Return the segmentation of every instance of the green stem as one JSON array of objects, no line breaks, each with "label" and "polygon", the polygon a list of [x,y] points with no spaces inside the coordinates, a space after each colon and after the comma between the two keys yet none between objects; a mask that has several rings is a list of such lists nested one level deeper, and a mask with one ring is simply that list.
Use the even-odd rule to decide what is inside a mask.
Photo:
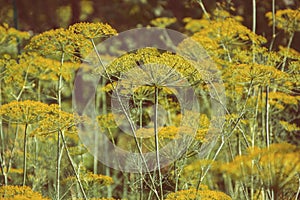
[{"label": "green stem", "polygon": [[[0,163],[1,171],[3,175],[4,179],[4,185],[7,185],[7,175],[5,171],[5,164],[4,149],[5,145],[4,147],[4,136],[2,123],[3,121],[2,122],[2,117],[0,117],[0,140],[1,144],[0,151]],[[2,104],[2,79],[0,79],[0,108]]]},{"label": "green stem", "polygon": [[255,33],[256,33],[256,0],[252,0],[252,9],[253,13],[252,28],[252,32]]},{"label": "green stem", "polygon": [[57,137],[57,159],[56,174],[56,199],[59,200],[60,198],[60,134],[58,130]]},{"label": "green stem", "polygon": [[177,162],[175,159],[174,164],[174,173],[175,185],[174,192],[177,192],[178,190],[179,176],[179,174],[177,174],[177,170],[178,172],[177,167]]},{"label": "green stem", "polygon": [[158,129],[158,91],[159,93],[158,89],[160,89],[156,86],[154,87],[155,91],[154,96],[155,94],[154,117],[154,127],[155,145],[156,157],[157,167],[159,179],[159,184],[161,195],[161,199],[163,199],[163,194],[162,181],[162,177],[160,163],[159,146]]},{"label": "green stem", "polygon": [[210,18],[208,12],[207,12],[203,3],[202,0],[197,0],[197,1],[199,4],[203,12],[207,18],[208,20]]},{"label": "green stem", "polygon": [[61,108],[62,92],[63,82],[62,73],[62,69],[64,62],[64,58],[65,54],[63,53],[62,52],[61,61],[60,70],[59,74],[58,87],[57,86],[58,94],[58,103],[60,110]]},{"label": "green stem", "polygon": [[88,199],[85,192],[79,176],[76,170],[72,159],[70,155],[69,148],[68,150],[67,144],[63,133],[60,129],[59,131],[62,139],[63,145],[64,143],[64,148],[66,151],[68,159],[71,165],[72,169],[74,173],[78,183],[81,191],[85,200],[87,200]]},{"label": "green stem", "polygon": [[[252,27],[252,31],[255,35],[256,31],[256,0],[252,0],[252,6],[253,14]],[[252,41],[252,49],[253,47],[252,52],[253,50],[252,54],[253,54],[252,62],[255,63],[255,55],[254,51],[255,51],[254,47],[254,43]]]},{"label": "green stem", "polygon": [[152,188],[150,185],[151,191],[152,189],[158,199],[160,199],[160,198],[157,191],[155,187],[155,183],[153,178],[151,174],[146,161],[137,137],[135,127],[133,122],[130,117],[130,115],[127,111],[122,101],[118,91],[115,87],[113,83],[113,81],[106,68],[104,64],[103,63],[96,46],[93,39],[90,39],[91,42],[93,46],[93,48],[95,52],[100,65],[103,67],[104,72],[112,86],[113,90],[115,92],[117,99],[126,118],[130,126],[131,132],[132,132],[135,143],[138,150],[138,152],[141,157],[143,163],[149,176],[152,186]]},{"label": "green stem", "polygon": [[269,96],[269,87],[267,84],[266,89],[265,105],[265,124],[266,140],[266,145],[268,148],[270,144],[270,140],[269,125],[269,98],[268,100]]},{"label": "green stem", "polygon": [[276,22],[275,9],[275,0],[272,0],[272,38],[269,49],[271,51],[273,47],[276,36],[276,31],[275,26]]},{"label": "green stem", "polygon": [[26,170],[27,160],[26,158],[27,154],[27,129],[28,125],[26,122],[25,126],[24,137],[24,142],[23,153],[24,151],[23,156],[23,181],[22,185],[25,186],[26,184],[26,172],[27,174]]},{"label": "green stem", "polygon": [[287,54],[290,49],[292,42],[292,41],[294,37],[294,32],[292,32],[289,39],[287,46],[287,49],[285,55],[283,59],[283,63],[281,69],[281,71],[285,71],[284,70],[286,64],[287,58]]}]

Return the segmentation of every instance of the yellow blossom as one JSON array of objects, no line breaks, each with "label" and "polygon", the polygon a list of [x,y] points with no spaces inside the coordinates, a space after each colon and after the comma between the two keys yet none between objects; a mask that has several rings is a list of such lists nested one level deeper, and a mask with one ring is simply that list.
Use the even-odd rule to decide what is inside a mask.
[{"label": "yellow blossom", "polygon": [[26,186],[15,186],[9,185],[7,186],[1,186],[0,189],[0,197],[1,199],[20,200],[28,200],[32,199],[39,200],[47,200],[50,198],[44,198],[40,193],[33,191],[30,187]]}]

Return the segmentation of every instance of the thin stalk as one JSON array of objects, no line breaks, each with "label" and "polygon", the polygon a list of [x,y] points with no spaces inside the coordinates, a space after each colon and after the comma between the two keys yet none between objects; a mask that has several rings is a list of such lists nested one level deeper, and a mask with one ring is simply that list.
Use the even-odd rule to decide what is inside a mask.
[{"label": "thin stalk", "polygon": [[[60,129],[57,133],[57,158],[56,175],[56,196],[57,200],[61,199],[60,198],[60,167],[61,163],[60,154],[60,142],[61,144],[60,137]],[[62,67],[64,63],[64,56],[65,56],[64,52],[62,52],[61,59],[59,77],[57,88],[57,102],[59,106],[59,109],[61,109],[62,84],[63,80],[62,79]]]},{"label": "thin stalk", "polygon": [[2,157],[2,153],[0,151],[0,158],[1,172],[3,176],[3,182],[5,186],[8,184],[8,175],[5,170],[5,166],[4,155]]},{"label": "thin stalk", "polygon": [[57,135],[57,161],[56,165],[57,163],[56,170],[56,199],[59,200],[60,198],[60,142],[61,144],[60,139],[60,134],[58,130]]},{"label": "thin stalk", "polygon": [[61,61],[60,70],[58,84],[58,89],[57,87],[58,91],[58,104],[60,109],[61,109],[61,105],[62,93],[63,82],[62,75],[62,66],[63,68],[65,54],[63,53],[62,52]]},{"label": "thin stalk", "polygon": [[[252,0],[252,9],[253,13],[252,28],[252,32],[255,33],[256,33],[256,0]],[[252,42],[253,49],[252,52],[253,56],[252,60],[254,64],[255,62],[255,56],[254,49],[255,51],[254,47],[254,43]]]},{"label": "thin stalk", "polygon": [[256,33],[256,0],[252,0],[252,7],[253,15],[252,28],[252,32],[255,33]]},{"label": "thin stalk", "polygon": [[202,1],[203,0],[197,0],[197,1],[199,4],[203,12],[207,18],[208,20],[210,18],[208,12],[207,12],[205,7]]},{"label": "thin stalk", "polygon": [[[260,117],[261,117],[261,127],[262,125],[261,130],[262,130],[261,139],[260,137],[261,141],[266,141],[265,140],[265,133],[266,135],[265,130],[266,130],[265,125],[266,124],[265,121],[265,106],[262,106],[261,110],[262,109]],[[263,86],[260,86],[260,101],[263,102],[265,101],[264,97],[263,93],[264,95],[264,91]],[[262,142],[264,143],[266,142]]]},{"label": "thin stalk", "polygon": [[[144,127],[142,126],[143,120],[143,108],[142,106],[143,102],[141,99],[139,102],[139,126],[140,128]],[[144,176],[142,170],[140,172],[140,180],[139,178],[140,184],[140,200],[143,200],[143,178]],[[143,139],[141,136],[140,140],[141,148],[143,147]]]},{"label": "thin stalk", "polygon": [[289,39],[287,46],[286,54],[285,55],[283,59],[283,63],[281,67],[281,71],[285,71],[284,70],[286,64],[287,58],[287,54],[291,46],[294,36],[294,32],[292,32]]},{"label": "thin stalk", "polygon": [[154,115],[154,129],[155,143],[156,159],[158,172],[159,180],[159,184],[161,195],[161,199],[163,199],[163,194],[162,181],[162,177],[160,163],[159,146],[158,129],[158,95],[159,91],[157,86],[156,85],[154,89],[155,91],[154,96],[155,94]]},{"label": "thin stalk", "polygon": [[276,36],[276,32],[275,25],[276,21],[275,10],[275,0],[272,0],[272,38],[269,49],[271,51],[273,47]]},{"label": "thin stalk", "polygon": [[[4,147],[4,136],[2,123],[2,119],[0,116],[0,140],[1,144],[0,151],[0,163],[1,171],[3,175],[4,179],[4,185],[7,185],[7,175],[5,171],[5,164],[4,149],[5,145]],[[0,108],[2,104],[2,81],[0,78]]]},{"label": "thin stalk", "polygon": [[[63,198],[61,197],[60,196],[60,169],[62,157],[63,155],[64,145],[63,143],[60,147],[59,145],[59,149],[60,149],[58,153],[57,163],[59,164],[57,164],[58,168],[58,180],[57,178],[58,182],[57,186],[58,188],[57,192],[58,196],[58,200]],[[59,135],[59,132],[58,133]]]},{"label": "thin stalk", "polygon": [[26,184],[26,177],[27,159],[26,160],[27,152],[27,129],[28,125],[26,122],[25,127],[24,136],[24,140],[23,144],[24,142],[23,153],[24,151],[23,156],[23,181],[22,185],[25,186]]},{"label": "thin stalk", "polygon": [[17,144],[18,135],[19,131],[19,125],[17,124],[15,135],[13,146],[11,150],[9,160],[8,158],[8,163],[6,171],[7,176],[11,168],[12,164],[12,162],[14,154],[15,151],[14,151]]},{"label": "thin stalk", "polygon": [[[98,141],[99,139],[98,134],[95,134],[94,137],[94,141],[95,143],[93,153],[94,151],[93,164],[93,173],[96,174],[98,173]],[[101,101],[100,99],[102,95],[102,92],[100,95],[97,91],[96,93],[96,97],[95,100],[96,98],[95,106],[98,111],[100,108],[100,101]],[[101,87],[103,86],[102,84]]]},{"label": "thin stalk", "polygon": [[199,191],[200,187],[201,184],[204,178],[208,172],[211,166],[213,161],[215,161],[215,160],[223,147],[225,143],[225,139],[224,136],[221,136],[221,143],[210,164],[209,164],[200,178],[197,184],[196,191],[197,189],[197,193]]},{"label": "thin stalk", "polygon": [[179,176],[179,174],[177,174],[177,162],[175,159],[174,164],[174,175],[175,185],[174,192],[177,192],[178,190]]},{"label": "thin stalk", "polygon": [[266,140],[266,144],[267,148],[269,148],[270,142],[269,124],[269,98],[268,100],[269,96],[269,87],[267,84],[266,89],[265,105],[265,124]]},{"label": "thin stalk", "polygon": [[[101,94],[102,110],[102,114],[107,114],[107,110],[106,103],[107,105],[106,96],[105,92],[103,92],[99,94]],[[107,187],[107,197],[111,198],[112,196],[112,187],[113,186],[109,185]],[[107,176],[111,176],[110,168],[109,167],[105,167],[105,173]],[[115,144],[112,133],[111,132],[110,128],[108,128],[110,134],[114,145],[115,147]],[[102,86],[101,87],[105,86],[106,82],[106,81],[103,77],[101,82]],[[98,155],[98,141],[96,141],[95,144],[95,149]],[[94,160],[94,169],[97,169],[97,164],[95,167],[95,162],[98,163],[98,162],[97,158],[96,161]],[[106,148],[106,150],[108,146],[107,144]],[[98,157],[95,156],[94,159]],[[97,135],[96,137],[98,138],[98,135],[96,134]]]},{"label": "thin stalk", "polygon": [[133,123],[124,105],[123,104],[119,94],[114,85],[112,79],[108,73],[108,72],[104,64],[103,63],[95,44],[93,39],[90,39],[90,40],[92,44],[98,60],[102,67],[109,81],[112,85],[113,90],[114,90],[117,97],[118,103],[119,101],[122,110],[125,116],[127,121],[129,122],[130,128],[134,138],[135,143],[137,147],[139,154],[141,157],[142,161],[146,168],[146,170],[149,175],[150,180],[152,185],[152,188],[150,187],[153,191],[158,199],[160,199],[160,198],[157,191],[155,187],[155,184],[152,176],[149,171],[147,163],[144,156],[140,145],[139,144],[136,133],[134,124]]},{"label": "thin stalk", "polygon": [[69,194],[70,189],[74,186],[75,183],[72,183],[66,190],[66,191],[61,197],[61,199],[64,199],[65,196]]},{"label": "thin stalk", "polygon": [[[251,187],[250,191],[251,195],[251,199],[254,199],[254,176],[252,172],[254,170],[254,166],[255,164],[253,159],[251,162]],[[253,125],[250,125],[251,129],[252,136],[251,147],[254,148],[255,144],[255,140],[256,124],[254,121]],[[259,94],[259,90],[258,88],[257,96],[255,104],[255,110],[254,119],[258,119],[257,118],[258,114],[258,108]],[[256,121],[258,120],[254,120]],[[254,90],[255,92],[255,89]],[[255,94],[254,95],[255,97]]]},{"label": "thin stalk", "polygon": [[128,181],[129,183],[128,178],[128,174],[124,174],[123,186],[122,197],[126,199],[128,198]]},{"label": "thin stalk", "polygon": [[295,196],[295,200],[298,200],[300,196],[300,176],[298,173],[298,188],[297,192]]},{"label": "thin stalk", "polygon": [[87,200],[88,199],[85,192],[79,176],[79,175],[76,170],[72,159],[70,155],[69,149],[68,149],[66,141],[64,136],[63,131],[59,130],[62,140],[63,144],[64,144],[64,148],[67,154],[68,159],[71,165],[72,169],[74,173],[78,183],[81,191],[85,200]]},{"label": "thin stalk", "polygon": [[[258,109],[259,103],[258,105],[259,101],[259,88],[257,88],[257,96],[255,104],[255,112],[254,116],[255,118],[253,119],[257,122],[258,120]],[[255,137],[256,127],[258,126],[256,122],[255,124],[255,121],[253,126],[250,127],[254,127],[252,132],[252,136],[251,147],[254,148],[255,144]],[[255,97],[255,94],[254,95]]]},{"label": "thin stalk", "polygon": [[37,92],[37,101],[41,101],[41,82],[39,79],[38,81],[37,85],[38,83]]},{"label": "thin stalk", "polygon": [[26,73],[24,79],[23,85],[19,92],[17,96],[13,94],[11,95],[17,100],[15,101],[19,101],[23,93],[26,88],[26,84],[28,76],[29,67],[27,67]]}]

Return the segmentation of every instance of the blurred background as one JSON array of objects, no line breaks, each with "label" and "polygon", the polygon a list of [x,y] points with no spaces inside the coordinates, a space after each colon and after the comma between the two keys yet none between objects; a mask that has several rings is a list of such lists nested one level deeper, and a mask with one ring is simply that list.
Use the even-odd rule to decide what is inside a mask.
[{"label": "blurred background", "polygon": [[[66,27],[77,22],[85,21],[92,22],[100,21],[108,23],[114,27],[118,32],[138,27],[149,25],[151,20],[160,17],[174,17],[178,20],[170,28],[180,31],[184,31],[184,24],[182,20],[186,17],[197,18],[201,18],[203,14],[198,2],[195,0],[107,0],[0,0],[0,24],[6,23],[10,26],[25,31],[30,31],[34,33],[39,33],[53,28]],[[225,5],[235,15],[239,15],[243,17],[243,24],[251,29],[252,23],[252,0],[202,0],[208,12],[213,10],[219,5]],[[264,13],[271,11],[272,7],[272,1],[257,1],[257,33],[262,35],[270,39],[272,36],[271,31]],[[276,0],[276,10],[289,8],[294,9],[300,8],[300,0]],[[299,50],[300,46],[295,44],[300,44],[300,37],[295,36],[294,47]],[[285,43],[285,41],[278,40],[276,42]],[[280,32],[278,36],[280,39]]]}]

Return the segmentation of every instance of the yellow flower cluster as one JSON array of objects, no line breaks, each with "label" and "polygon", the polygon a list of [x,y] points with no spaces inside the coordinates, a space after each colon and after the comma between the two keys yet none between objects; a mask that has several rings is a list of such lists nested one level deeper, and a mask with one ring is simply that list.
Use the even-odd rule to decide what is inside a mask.
[{"label": "yellow flower cluster", "polygon": [[[19,66],[16,60],[12,58],[11,57],[10,55],[6,54],[3,57],[3,59],[0,59],[0,70],[2,74],[3,71],[3,75],[1,74],[1,80],[3,76],[3,78],[5,84],[7,84],[7,86],[13,86],[17,88],[22,87],[24,82],[24,80],[23,73],[25,69],[20,67],[24,67],[23,66]],[[4,88],[4,90],[9,88],[7,87],[8,88]]]},{"label": "yellow flower cluster", "polygon": [[[269,104],[274,108],[280,111],[285,109],[287,105],[296,106],[299,104],[300,98],[299,96],[295,96],[291,94],[287,93],[279,92],[270,92],[269,95]],[[259,98],[256,96],[251,97],[250,100],[252,102],[253,106],[258,99],[259,110],[260,109],[265,106],[265,100],[264,100],[266,95],[264,94],[263,93],[262,98]]]},{"label": "yellow flower cluster", "polygon": [[296,191],[297,187],[297,179],[296,175],[300,172],[300,151],[299,147],[286,143],[279,143],[277,144],[273,144],[268,148],[248,148],[248,154],[236,157],[232,162],[222,165],[220,169],[225,173],[229,175],[236,180],[243,180],[246,184],[248,180],[249,182],[251,176],[255,176],[257,181],[260,183],[263,183],[266,188],[277,188],[281,192],[285,190],[292,190]]},{"label": "yellow flower cluster", "polygon": [[[104,186],[109,185],[113,183],[113,179],[111,177],[99,174],[94,174],[90,172],[88,172],[80,177],[81,180],[86,186],[96,184],[101,187],[102,186]],[[64,180],[67,182],[74,182],[76,181],[76,177],[72,176],[69,177]]]},{"label": "yellow flower cluster", "polygon": [[177,21],[177,19],[176,18],[160,17],[162,18],[157,18],[150,21],[150,23],[154,26],[161,28],[167,28],[165,27],[169,26]]},{"label": "yellow flower cluster", "polygon": [[76,53],[76,49],[81,45],[80,41],[84,41],[84,39],[70,31],[71,30],[66,30],[62,28],[46,31],[42,33],[31,38],[30,43],[24,48],[27,50],[36,52],[43,56],[52,57],[56,59],[61,60],[62,55],[64,54],[65,56],[74,57]]},{"label": "yellow flower cluster", "polygon": [[185,28],[187,30],[191,32],[191,33],[195,33],[198,32],[204,28],[209,26],[209,20],[205,19],[193,19],[189,17],[183,19],[183,22],[186,23]]},{"label": "yellow flower cluster", "polygon": [[217,10],[214,14],[210,19],[202,18],[204,19],[185,19],[186,23],[186,28],[192,32],[194,32],[192,39],[194,40],[204,47],[204,48],[212,58],[220,69],[224,68],[232,63],[236,63],[238,64],[253,61],[253,52],[257,53],[260,49],[260,45],[266,42],[266,38],[255,34],[249,29],[241,24],[241,19],[230,15],[229,13],[223,10]]},{"label": "yellow flower cluster", "polygon": [[6,75],[4,78],[5,83],[9,84],[13,84],[19,87],[23,86],[25,79],[25,77],[34,78],[41,80],[57,81],[59,79],[59,75],[62,75],[63,79],[67,81],[70,81],[74,72],[80,65],[76,63],[66,62],[62,65],[59,61],[53,59],[42,57],[35,53],[31,54],[22,54],[19,59],[18,63],[14,62],[6,65]]},{"label": "yellow flower cluster", "polygon": [[295,131],[300,131],[300,127],[298,126],[296,126],[298,125],[294,123],[292,124],[288,122],[284,121],[283,122],[282,120],[278,122],[283,126],[284,129],[290,132]]},{"label": "yellow flower cluster", "polygon": [[[104,198],[89,198],[89,200],[122,200],[120,199],[110,198],[106,198],[102,197]],[[83,200],[83,198],[74,198],[74,200]]]},{"label": "yellow flower cluster", "polygon": [[281,56],[285,56],[291,59],[296,60],[300,60],[300,52],[299,52],[296,50],[292,48],[288,48],[280,45],[279,48],[279,53]]},{"label": "yellow flower cluster", "polygon": [[84,37],[88,39],[92,39],[110,36],[112,35],[116,35],[117,33],[118,32],[114,29],[108,24],[100,23],[101,22],[96,23],[80,22],[82,23],[77,23],[69,27],[69,30],[74,33],[83,35]]},{"label": "yellow flower cluster", "polygon": [[199,199],[204,200],[231,200],[231,197],[224,193],[219,191],[215,191],[207,189],[201,190],[201,189],[197,191],[195,188],[190,188],[192,189],[185,190],[181,190],[177,192],[168,194],[166,198],[166,200],[195,200]]},{"label": "yellow flower cluster", "polygon": [[[276,27],[290,33],[298,31],[300,31],[300,9],[298,8],[297,10],[287,9],[282,10],[278,10],[275,15],[275,23]],[[266,15],[270,22],[271,25],[273,21],[273,19],[272,12],[268,12]]]},{"label": "yellow flower cluster", "polygon": [[[196,187],[198,183],[200,177],[204,170],[208,167],[210,168],[210,172],[213,174],[217,174],[218,172],[218,167],[219,163],[216,161],[205,159],[198,160],[194,161],[191,163],[186,165],[183,169],[180,176],[183,183],[187,183],[193,187]],[[210,179],[212,178],[211,176]],[[213,181],[215,180],[210,180]]]},{"label": "yellow flower cluster", "polygon": [[281,85],[285,83],[288,78],[289,77],[287,73],[281,71],[272,66],[268,66],[254,63],[255,64],[244,64],[232,65],[227,68],[224,73],[223,77],[230,81],[230,83],[241,84],[246,83],[250,83],[248,82],[252,81],[253,85],[261,85],[272,84],[276,83]]},{"label": "yellow flower cluster", "polygon": [[[108,73],[114,75],[118,77],[121,72],[125,72],[140,65],[140,67],[144,73],[139,70],[133,70],[129,75],[136,78],[132,80],[137,80],[140,86],[141,80],[145,80],[143,85],[148,85],[169,86],[173,86],[177,85],[184,84],[184,79],[188,81],[190,85],[192,85],[199,82],[202,78],[201,74],[184,58],[178,55],[167,52],[161,53],[157,49],[153,48],[143,48],[134,53],[129,53],[116,59],[107,67]],[[152,74],[156,76],[149,76],[149,74]],[[167,73],[170,78],[166,78]],[[174,70],[174,72],[171,71]]]},{"label": "yellow flower cluster", "polygon": [[30,35],[28,32],[25,32],[19,31],[14,28],[9,27],[8,24],[4,24],[1,26],[0,24],[0,46],[2,46],[6,47],[6,45],[14,43],[16,44],[18,38],[19,41],[20,40],[29,39]]},{"label": "yellow flower cluster", "polygon": [[36,135],[34,134],[43,135],[47,134],[61,130],[67,130],[69,133],[74,132],[78,129],[74,126],[82,120],[79,116],[60,110],[58,105],[56,104],[47,105],[47,104],[35,101],[27,100],[25,101],[21,101],[19,102],[15,101],[5,104],[0,107],[0,115],[2,119],[11,123],[30,124],[35,124],[36,128],[31,132],[31,135]]},{"label": "yellow flower cluster", "polygon": [[35,123],[42,120],[46,118],[49,113],[52,113],[55,108],[53,105],[49,106],[47,104],[39,102],[28,100],[24,101],[19,101],[21,102],[14,101],[7,104],[2,105],[0,108],[0,116],[1,116],[3,120],[8,121],[12,123],[31,124]]},{"label": "yellow flower cluster", "polygon": [[111,113],[107,114],[105,114],[97,116],[98,124],[100,128],[116,128],[117,126],[117,124],[116,124],[114,115]]},{"label": "yellow flower cluster", "polygon": [[59,131],[66,131],[69,133],[77,133],[77,130],[76,125],[82,121],[82,118],[77,115],[60,110],[57,104],[53,104],[49,106],[53,108],[50,113],[46,113],[45,117],[39,121],[38,126],[32,133],[32,135],[34,134],[43,135],[47,135],[47,134]]},{"label": "yellow flower cluster", "polygon": [[30,187],[26,186],[14,186],[11,185],[7,186],[1,186],[0,189],[0,199],[15,200],[33,200],[31,199],[38,200],[50,200],[47,198],[43,197],[40,193],[33,191]]}]

